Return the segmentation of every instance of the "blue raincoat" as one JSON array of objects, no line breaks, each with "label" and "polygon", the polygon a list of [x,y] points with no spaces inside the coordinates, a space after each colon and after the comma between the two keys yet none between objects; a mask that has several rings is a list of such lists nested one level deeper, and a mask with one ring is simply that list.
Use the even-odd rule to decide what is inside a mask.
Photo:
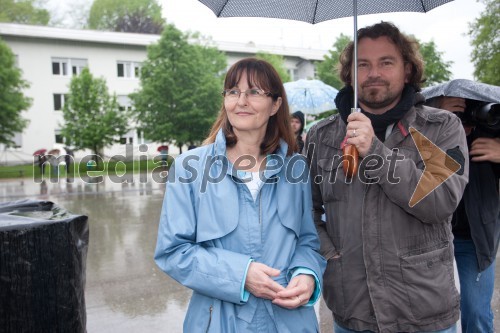
[{"label": "blue raincoat", "polygon": [[[312,270],[318,288],[321,284],[326,262],[319,252],[319,241],[313,222],[308,168],[301,154],[286,158],[287,144],[282,141],[277,154],[268,156],[266,170],[263,174],[264,183],[255,201],[239,173],[225,157],[226,149],[225,137],[220,130],[215,143],[192,150],[178,157],[169,172],[167,188],[161,214],[155,258],[157,265],[178,282],[194,291],[184,320],[184,332],[281,332],[319,332],[318,325],[313,306],[304,306],[290,310],[275,305],[269,300],[258,298],[243,290],[244,282],[250,261],[254,260],[280,270],[282,274],[274,279],[283,286],[287,285],[296,269]],[[310,304],[320,297],[319,287],[311,298]]]}]

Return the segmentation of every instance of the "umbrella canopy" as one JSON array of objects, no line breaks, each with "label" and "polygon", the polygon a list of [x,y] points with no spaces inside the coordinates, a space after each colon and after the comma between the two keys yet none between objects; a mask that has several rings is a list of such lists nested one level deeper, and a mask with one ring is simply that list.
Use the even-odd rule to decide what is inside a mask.
[{"label": "umbrella canopy", "polygon": [[[294,0],[280,1],[258,0],[198,0],[213,11],[217,17],[260,17],[286,19],[307,22],[313,24],[338,18],[353,16],[354,20],[354,63],[357,63],[357,15],[396,12],[426,12],[454,0],[367,0],[363,1],[353,0]],[[354,109],[357,109],[357,66],[354,66]]]},{"label": "umbrella canopy", "polygon": [[423,89],[422,94],[428,99],[430,99],[441,96],[458,97],[489,103],[500,103],[500,87],[464,79],[457,79],[444,83]]},{"label": "umbrella canopy", "polygon": [[[352,16],[355,15],[355,0],[294,0],[280,1],[258,0],[198,0],[212,10],[219,17],[261,17],[285,19],[308,22],[314,24],[333,19]],[[453,0],[372,0],[368,1],[359,1],[357,15],[396,12],[426,12]]]},{"label": "umbrella canopy", "polygon": [[158,147],[157,150],[158,152],[167,151],[169,150],[169,146],[167,145],[162,145]]},{"label": "umbrella canopy", "polygon": [[59,156],[61,151],[59,150],[61,149],[55,148],[51,149],[49,152],[48,150],[48,155]]},{"label": "umbrella canopy", "polygon": [[44,153],[48,150],[43,148],[41,149],[36,150],[33,154],[33,156],[41,155],[46,154]]},{"label": "umbrella canopy", "polygon": [[67,153],[65,148],[63,144],[55,143],[53,146],[51,151],[49,151],[49,154],[56,155],[66,155]]},{"label": "umbrella canopy", "polygon": [[338,90],[326,84],[319,80],[306,80],[302,79],[296,81],[284,83],[284,85],[288,101],[292,112],[301,111],[305,114],[317,114],[325,111],[332,110],[336,108],[334,100],[338,92]]}]

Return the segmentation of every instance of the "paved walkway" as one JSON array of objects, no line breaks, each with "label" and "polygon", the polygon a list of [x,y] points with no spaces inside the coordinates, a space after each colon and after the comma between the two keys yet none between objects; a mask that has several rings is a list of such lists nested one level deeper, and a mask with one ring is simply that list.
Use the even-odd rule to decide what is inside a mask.
[{"label": "paved walkway", "polygon": [[[30,179],[0,180],[0,201],[8,201],[29,198],[53,201],[73,213],[89,215],[90,241],[88,250],[86,276],[87,329],[89,333],[104,333],[125,332],[130,333],[159,332],[182,333],[182,323],[191,292],[158,270],[152,258],[156,239],[159,214],[166,185],[144,178],[140,180],[136,174],[133,179],[129,176],[129,182],[122,184],[112,182],[108,179],[95,183],[76,179],[68,182],[64,179],[53,183],[49,181],[42,183]],[[322,303],[316,307],[320,320],[321,332],[332,333],[331,315]],[[500,331],[499,294],[498,287],[494,295],[495,326]],[[500,273],[497,273],[497,286],[499,285]]]}]

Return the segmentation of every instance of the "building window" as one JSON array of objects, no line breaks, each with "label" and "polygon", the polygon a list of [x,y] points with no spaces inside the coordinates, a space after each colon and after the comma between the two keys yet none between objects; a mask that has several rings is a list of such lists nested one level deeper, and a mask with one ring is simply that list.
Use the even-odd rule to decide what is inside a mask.
[{"label": "building window", "polygon": [[67,61],[62,59],[53,59],[52,62],[52,71],[53,75],[59,75],[64,76],[68,75],[67,72]]},{"label": "building window", "polygon": [[61,111],[64,107],[65,102],[67,98],[67,95],[65,94],[53,94],[54,106],[54,110],[57,111]]},{"label": "building window", "polygon": [[69,59],[71,60],[71,64],[72,74],[75,75],[79,75],[84,68],[87,67],[87,60],[85,59]]},{"label": "building window", "polygon": [[119,106],[119,110],[122,111],[131,111],[132,109],[132,104],[130,98],[129,99],[128,95],[118,95],[117,97],[117,101]]},{"label": "building window", "polygon": [[80,74],[83,68],[87,67],[87,59],[61,58],[52,58],[52,71],[53,75],[63,76],[76,75]]},{"label": "building window", "polygon": [[129,78],[139,78],[140,73],[141,63],[137,62],[127,61],[118,61],[117,64],[117,73],[118,77]]},{"label": "building window", "polygon": [[126,136],[120,137],[119,141],[120,143],[121,144],[133,144],[134,142],[135,130],[130,130],[129,132],[124,135]]},{"label": "building window", "polygon": [[63,135],[62,135],[60,130],[56,130],[55,135],[55,142],[59,144],[63,144],[64,143],[64,139]]},{"label": "building window", "polygon": [[298,70],[295,68],[291,69],[288,69],[288,71],[291,81],[295,81],[299,79],[299,77]]}]

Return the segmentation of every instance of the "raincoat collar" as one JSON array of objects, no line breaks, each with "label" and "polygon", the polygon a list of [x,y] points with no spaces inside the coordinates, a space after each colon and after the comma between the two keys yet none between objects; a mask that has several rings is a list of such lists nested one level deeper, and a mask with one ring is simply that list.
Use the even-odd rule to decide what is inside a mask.
[{"label": "raincoat collar", "polygon": [[[236,170],[227,158],[226,139],[222,129],[220,129],[217,134],[216,139],[214,143],[214,156],[216,159],[215,165],[220,168],[222,168],[225,162],[227,165],[227,174],[228,174],[238,179],[242,179],[242,174]],[[284,140],[280,139],[280,144],[278,148],[274,154],[267,155],[266,160],[266,169],[264,172],[264,179],[270,179],[277,175],[281,170],[285,164],[286,156],[288,149],[288,145]]]}]

